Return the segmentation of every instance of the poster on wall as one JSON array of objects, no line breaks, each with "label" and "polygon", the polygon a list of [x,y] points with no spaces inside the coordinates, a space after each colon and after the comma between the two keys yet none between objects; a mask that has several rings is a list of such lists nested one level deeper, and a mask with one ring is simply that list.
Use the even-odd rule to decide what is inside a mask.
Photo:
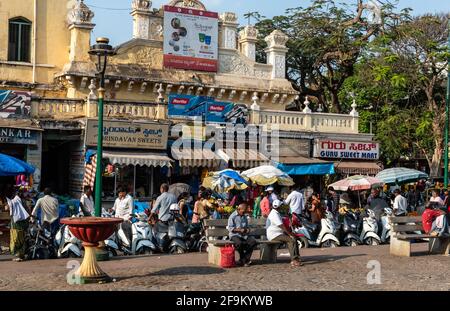
[{"label": "poster on wall", "polygon": [[31,92],[16,91],[8,90],[0,90],[0,118],[26,117],[30,117],[31,107]]},{"label": "poster on wall", "polygon": [[164,67],[168,68],[185,69],[212,72],[217,72],[218,64],[218,13],[198,10],[190,8],[185,8],[169,6],[164,6]]},{"label": "poster on wall", "polygon": [[248,110],[245,105],[240,105],[229,102],[221,102],[216,101],[208,103],[206,118],[206,122],[217,123],[247,124]]}]

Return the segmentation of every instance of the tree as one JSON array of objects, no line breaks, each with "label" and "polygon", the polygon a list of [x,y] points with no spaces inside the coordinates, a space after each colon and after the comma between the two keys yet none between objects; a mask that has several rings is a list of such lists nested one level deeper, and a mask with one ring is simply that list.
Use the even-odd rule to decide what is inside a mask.
[{"label": "tree", "polygon": [[429,164],[431,176],[436,177],[441,174],[440,170],[442,161],[444,132],[446,71],[448,53],[447,44],[448,31],[447,24],[447,17],[443,15],[424,15],[402,23],[372,42],[371,47],[364,56],[364,60],[360,62],[357,74],[353,79],[358,86],[359,97],[370,95],[368,101],[373,108],[379,107],[378,111],[371,117],[378,117],[376,129],[377,139],[381,141],[385,156],[388,161],[393,161],[402,155],[411,154],[413,149],[418,149],[424,154]]},{"label": "tree", "polygon": [[366,15],[368,7],[362,0],[356,0],[352,6],[347,3],[338,3],[333,0],[314,0],[311,6],[307,8],[298,7],[287,10],[285,16],[276,16],[271,19],[264,19],[256,23],[261,39],[257,46],[258,51],[257,56],[259,61],[265,61],[265,56],[262,52],[265,46],[263,38],[275,29],[279,29],[288,35],[290,39],[287,44],[289,51],[287,57],[287,75],[302,95],[314,96],[328,111],[339,113],[343,110],[339,99],[339,93],[346,79],[353,75],[355,66],[362,52],[373,37],[378,35],[395,24],[396,20],[401,19],[402,15],[393,14],[394,6],[387,0],[383,6],[383,25],[370,23]]}]

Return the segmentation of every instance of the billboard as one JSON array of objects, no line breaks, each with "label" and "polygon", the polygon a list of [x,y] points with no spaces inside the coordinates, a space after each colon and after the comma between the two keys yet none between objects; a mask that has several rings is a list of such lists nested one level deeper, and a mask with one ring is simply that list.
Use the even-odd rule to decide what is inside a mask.
[{"label": "billboard", "polygon": [[[167,144],[169,127],[167,124],[163,124],[148,122],[111,121],[110,121],[104,121],[103,126],[103,146],[108,147],[139,149],[153,149],[166,150]],[[88,119],[86,127],[86,146],[97,146],[98,130],[98,121],[94,119]]]},{"label": "billboard", "polygon": [[220,102],[211,97],[202,96],[184,95],[170,94],[169,99],[168,110],[169,118],[179,118],[197,121],[204,121],[214,123],[246,123],[248,115],[248,108],[244,105],[238,105],[231,102]]},{"label": "billboard", "polygon": [[374,160],[379,159],[379,143],[373,142],[357,142],[353,141],[333,140],[323,140],[319,139],[315,141],[314,156],[317,157],[324,158],[347,159]]},{"label": "billboard", "polygon": [[217,72],[218,64],[218,13],[198,10],[190,8],[175,7],[165,5],[164,10],[164,67],[169,68],[186,69],[211,72]]},{"label": "billboard", "polygon": [[0,90],[0,118],[23,117],[29,117],[31,110],[31,92],[16,91],[8,90]]}]

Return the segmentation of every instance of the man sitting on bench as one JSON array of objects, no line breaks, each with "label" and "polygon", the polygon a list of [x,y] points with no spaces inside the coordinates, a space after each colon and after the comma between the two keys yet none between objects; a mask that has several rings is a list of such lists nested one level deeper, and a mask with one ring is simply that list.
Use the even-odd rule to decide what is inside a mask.
[{"label": "man sitting on bench", "polygon": [[448,236],[448,231],[447,218],[445,212],[436,207],[436,203],[430,201],[426,206],[424,213],[422,214],[422,218],[423,228],[426,233],[435,236]]},{"label": "man sitting on bench", "polygon": [[231,241],[233,241],[235,246],[239,253],[240,259],[236,264],[247,267],[251,264],[251,258],[253,250],[257,243],[254,237],[248,235],[250,231],[248,223],[248,219],[246,214],[247,208],[247,203],[241,203],[238,207],[236,211],[231,214],[228,220],[228,224],[227,228],[229,232],[229,236]]}]

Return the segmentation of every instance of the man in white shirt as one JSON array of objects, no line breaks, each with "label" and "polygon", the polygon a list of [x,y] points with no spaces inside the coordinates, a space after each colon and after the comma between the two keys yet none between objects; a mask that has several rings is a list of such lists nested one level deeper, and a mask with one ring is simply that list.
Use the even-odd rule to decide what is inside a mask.
[{"label": "man in white shirt", "polygon": [[444,204],[444,202],[439,195],[438,191],[436,190],[432,190],[432,196],[429,201],[431,202],[435,202],[437,203],[441,206],[445,205]]},{"label": "man in white shirt", "polygon": [[37,217],[38,210],[41,209],[41,219],[43,227],[49,230],[53,233],[56,233],[57,227],[51,224],[57,223],[55,222],[59,217],[59,205],[58,200],[51,195],[51,188],[44,188],[44,197],[38,199],[34,208],[32,212],[32,216]]},{"label": "man in white shirt", "polygon": [[270,213],[266,222],[267,233],[266,234],[269,241],[277,241],[281,242],[286,243],[289,249],[290,254],[291,258],[291,266],[301,266],[298,244],[293,234],[284,226],[280,213],[279,214],[278,209],[281,205],[281,201],[277,200],[272,203],[272,209]]},{"label": "man in white shirt", "polygon": [[284,203],[290,206],[290,213],[293,214],[301,215],[303,211],[304,207],[304,201],[303,196],[300,192],[293,188],[291,188],[291,191],[287,198],[285,199]]},{"label": "man in white shirt", "polygon": [[394,212],[395,216],[406,216],[407,212],[407,199],[401,195],[399,188],[398,190],[397,188],[394,192],[395,197],[393,207]]},{"label": "man in white shirt", "polygon": [[84,216],[90,216],[94,215],[94,202],[93,200],[91,187],[87,185],[88,186],[84,186],[84,192],[81,197],[80,200],[80,208]]},{"label": "man in white shirt", "polygon": [[272,186],[268,186],[266,189],[266,191],[269,195],[269,201],[271,205],[275,200],[278,200],[278,197],[274,191],[274,187]]},{"label": "man in white shirt", "polygon": [[126,190],[123,188],[119,188],[118,193],[118,197],[115,201],[114,205],[112,209],[115,213],[115,217],[125,219],[120,225],[130,241],[132,236],[131,227],[131,215],[133,211],[134,205],[133,199],[131,195],[127,194]]}]

